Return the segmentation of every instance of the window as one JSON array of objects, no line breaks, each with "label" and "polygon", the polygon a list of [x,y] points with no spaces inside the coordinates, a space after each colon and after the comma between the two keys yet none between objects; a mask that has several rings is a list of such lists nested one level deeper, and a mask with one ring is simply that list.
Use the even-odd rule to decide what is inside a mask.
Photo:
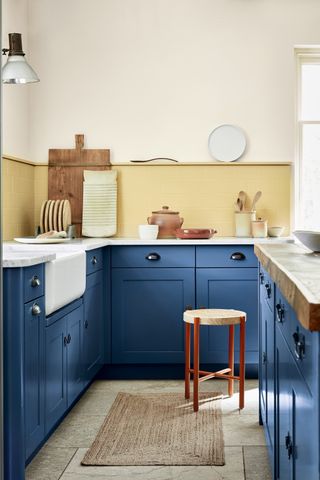
[{"label": "window", "polygon": [[295,229],[316,230],[320,231],[320,49],[312,48],[296,50],[297,68],[298,77],[297,82],[297,143],[295,169]]}]

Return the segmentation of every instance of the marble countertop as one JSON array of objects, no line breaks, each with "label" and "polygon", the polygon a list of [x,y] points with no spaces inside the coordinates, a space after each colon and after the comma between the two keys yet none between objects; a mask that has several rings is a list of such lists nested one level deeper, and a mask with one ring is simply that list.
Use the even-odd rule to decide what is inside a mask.
[{"label": "marble countertop", "polygon": [[16,242],[5,242],[3,245],[3,259],[2,264],[4,268],[21,267],[28,266],[53,260],[55,259],[55,252],[72,251],[82,250],[87,251],[111,245],[171,245],[253,245],[257,243],[266,244],[273,244],[293,242],[293,239],[289,237],[259,239],[259,238],[221,237],[216,236],[208,240],[190,240],[168,239],[144,240],[137,238],[122,238],[118,237],[104,238],[82,238],[71,240],[68,242],[60,244],[24,244]]},{"label": "marble countertop", "polygon": [[263,267],[270,275],[272,279],[277,285],[288,302],[294,309],[301,324],[307,329],[314,331],[320,331],[320,254],[312,252],[303,246],[288,243],[275,245],[260,244],[256,244],[254,248],[256,254]]},{"label": "marble countertop", "polygon": [[23,251],[19,252],[13,251],[15,252],[11,252],[5,251],[7,252],[3,252],[3,257],[2,264],[4,268],[26,267],[43,263],[54,260],[56,257],[56,253],[44,252],[27,252]]}]

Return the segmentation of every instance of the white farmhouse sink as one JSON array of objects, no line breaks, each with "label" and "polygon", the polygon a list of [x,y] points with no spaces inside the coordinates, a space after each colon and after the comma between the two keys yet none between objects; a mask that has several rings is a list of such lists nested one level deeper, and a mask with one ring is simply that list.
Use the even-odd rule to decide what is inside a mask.
[{"label": "white farmhouse sink", "polygon": [[61,244],[43,245],[39,249],[39,245],[15,244],[4,244],[4,251],[18,256],[26,252],[36,252],[40,254],[45,253],[55,254],[56,258],[50,261],[45,264],[45,306],[46,316],[50,314],[82,296],[85,290],[86,282],[86,255],[85,251],[77,246]]},{"label": "white farmhouse sink", "polygon": [[75,252],[56,252],[56,259],[45,263],[45,304],[46,316],[61,308],[65,305],[82,296],[85,290],[86,282],[86,255],[84,251],[79,251]]}]

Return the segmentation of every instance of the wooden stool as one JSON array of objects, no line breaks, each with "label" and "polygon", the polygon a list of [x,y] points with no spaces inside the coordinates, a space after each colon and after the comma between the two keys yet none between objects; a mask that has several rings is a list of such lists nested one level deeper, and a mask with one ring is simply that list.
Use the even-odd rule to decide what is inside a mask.
[{"label": "wooden stool", "polygon": [[[233,386],[234,380],[239,380],[239,408],[244,409],[244,391],[245,369],[245,331],[246,313],[241,311],[224,309],[200,309],[196,310],[188,310],[184,312],[183,319],[185,323],[185,399],[190,398],[190,373],[193,373],[193,405],[195,413],[199,408],[199,382],[212,378],[224,378],[228,380],[228,392],[229,396],[233,396]],[[199,370],[199,347],[200,325],[220,326],[225,325],[229,325],[229,345],[228,368],[215,372],[211,372]],[[234,376],[234,326],[240,323],[240,357],[239,376]],[[190,368],[190,336],[191,324],[194,324],[194,354],[193,369]]]}]

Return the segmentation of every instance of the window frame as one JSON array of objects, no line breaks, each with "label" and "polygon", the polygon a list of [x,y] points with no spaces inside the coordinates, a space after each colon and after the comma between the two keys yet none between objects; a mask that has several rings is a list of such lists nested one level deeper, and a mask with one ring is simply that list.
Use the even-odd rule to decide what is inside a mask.
[{"label": "window frame", "polygon": [[308,125],[315,124],[320,126],[320,114],[319,116],[319,120],[301,120],[301,86],[302,66],[308,64],[320,64],[320,46],[315,46],[301,47],[299,46],[294,48],[295,56],[296,75],[295,102],[295,153],[293,175],[293,196],[292,200],[293,208],[293,216],[292,220],[293,226],[293,230],[301,229],[302,225],[301,220],[301,211],[300,207],[302,194],[301,195],[302,189],[301,181],[302,175],[302,154],[303,144],[302,135],[304,125]]}]

